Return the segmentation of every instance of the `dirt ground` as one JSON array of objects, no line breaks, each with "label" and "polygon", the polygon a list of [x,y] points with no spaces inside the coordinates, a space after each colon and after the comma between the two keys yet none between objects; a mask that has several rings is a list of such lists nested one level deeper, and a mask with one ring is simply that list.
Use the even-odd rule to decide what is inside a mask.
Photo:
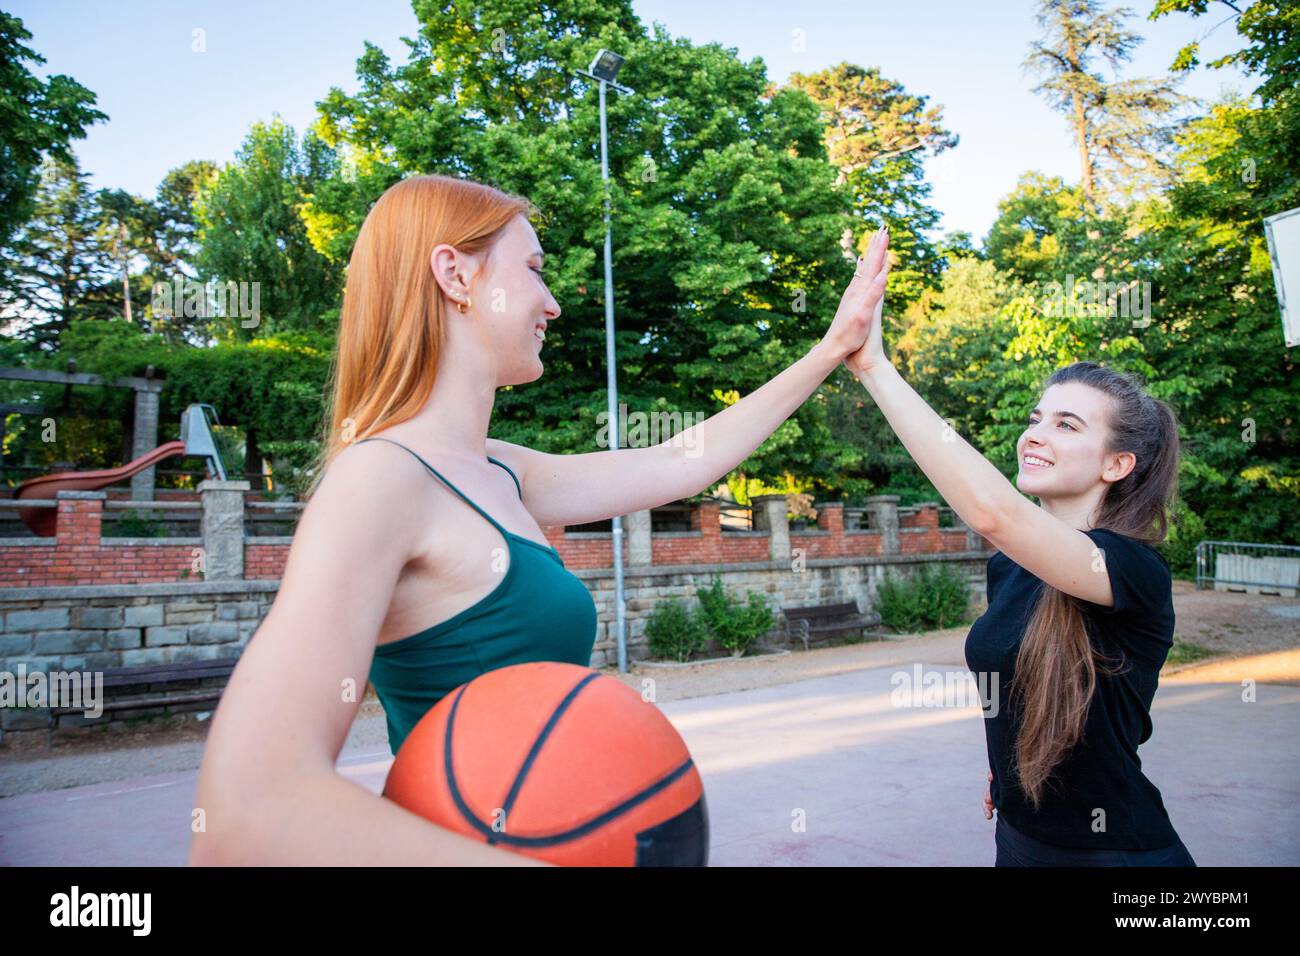
[{"label": "dirt ground", "polygon": [[1207,590],[1197,591],[1191,582],[1176,581],[1174,587],[1176,623],[1176,637],[1205,647],[1217,657],[1259,654],[1300,647],[1300,599]]},{"label": "dirt ground", "polygon": [[[1196,650],[1185,663],[1172,658],[1162,673],[1162,680],[1237,680],[1244,672],[1260,681],[1300,685],[1300,599],[1196,589],[1190,582],[1176,581],[1174,587],[1177,645],[1195,645]],[[601,670],[640,691],[653,686],[656,703],[788,683],[850,671],[919,663],[964,665],[963,647],[967,626],[928,633],[765,656],[667,667],[634,662],[623,676],[612,666]],[[210,713],[199,716],[185,714],[150,720],[130,729],[115,727],[91,735],[61,739],[51,749],[19,749],[0,746],[0,757],[7,761],[68,756],[185,742],[201,742],[206,738]],[[370,695],[359,710],[358,719],[383,716],[382,706]]]}]

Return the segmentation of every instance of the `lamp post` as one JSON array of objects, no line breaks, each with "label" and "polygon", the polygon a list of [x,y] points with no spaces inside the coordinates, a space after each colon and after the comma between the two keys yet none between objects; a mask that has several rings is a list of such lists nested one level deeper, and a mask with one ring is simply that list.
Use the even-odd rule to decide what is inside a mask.
[{"label": "lamp post", "polygon": [[[608,419],[611,451],[619,448],[619,426],[615,354],[610,208],[611,204],[607,152],[606,92],[607,85],[628,95],[635,91],[614,82],[625,58],[602,48],[593,60],[588,71],[578,70],[574,72],[598,81],[601,142],[601,164],[604,199],[604,270]],[[621,516],[612,517],[612,538],[615,585],[616,640],[619,672],[627,673],[626,621],[623,567],[623,530]]]}]

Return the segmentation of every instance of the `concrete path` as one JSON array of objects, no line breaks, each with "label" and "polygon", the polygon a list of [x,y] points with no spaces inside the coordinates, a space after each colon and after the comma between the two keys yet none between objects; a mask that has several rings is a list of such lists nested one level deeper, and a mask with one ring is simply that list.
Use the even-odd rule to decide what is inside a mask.
[{"label": "concrete path", "polygon": [[[950,706],[907,707],[890,700],[901,674],[963,675],[958,643],[949,636],[936,642],[831,649],[804,655],[819,677],[784,671],[784,682],[725,693],[671,699],[672,676],[653,671],[665,686],[659,704],[685,738],[704,779],[711,823],[711,866],[785,865],[992,865],[994,825],[980,811],[987,765],[979,705],[949,697]],[[1174,825],[1199,865],[1300,865],[1300,685],[1257,683],[1254,702],[1243,701],[1242,676],[1262,680],[1293,675],[1298,651],[1206,666],[1164,678],[1154,703],[1154,737],[1141,749],[1144,769],[1161,790]],[[150,748],[133,774],[130,754],[112,753],[118,779],[0,798],[0,865],[183,865],[202,743],[193,741]],[[338,763],[340,772],[378,794],[392,759],[385,743],[382,715],[358,718]],[[57,780],[60,759],[54,756],[42,773]],[[19,772],[15,764],[0,771],[1,786]],[[653,672],[646,670],[622,678],[635,683]],[[761,674],[764,662],[745,663]]]}]

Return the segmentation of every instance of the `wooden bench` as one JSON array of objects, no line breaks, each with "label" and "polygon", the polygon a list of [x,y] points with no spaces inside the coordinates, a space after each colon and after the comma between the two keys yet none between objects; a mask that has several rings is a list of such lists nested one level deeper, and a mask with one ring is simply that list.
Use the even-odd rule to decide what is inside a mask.
[{"label": "wooden bench", "polygon": [[[103,669],[103,712],[218,700],[237,662],[235,658]],[[50,709],[53,715],[83,713],[87,707],[61,706]]]},{"label": "wooden bench", "polygon": [[[862,614],[854,601],[846,603],[787,608],[782,608],[787,637],[792,640],[797,636],[803,643],[805,650],[809,649],[809,641],[811,636],[844,633],[862,637],[864,628],[880,624],[879,614]],[[880,638],[885,635],[874,632],[865,636]]]}]

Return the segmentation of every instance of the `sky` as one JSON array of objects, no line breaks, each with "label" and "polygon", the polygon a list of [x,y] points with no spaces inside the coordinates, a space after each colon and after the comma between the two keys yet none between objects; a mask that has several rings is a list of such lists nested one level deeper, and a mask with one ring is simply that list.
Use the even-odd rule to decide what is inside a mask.
[{"label": "sky", "polygon": [[[301,134],[316,118],[315,104],[334,86],[355,91],[355,64],[366,40],[379,46],[396,62],[405,62],[407,49],[400,37],[415,35],[417,24],[408,0],[96,0],[5,0],[4,10],[21,18],[33,38],[27,44],[46,59],[38,75],[68,74],[98,95],[97,107],[110,116],[72,144],[93,185],[151,196],[167,171],[193,158],[230,162],[252,122],[279,115]],[[998,202],[1029,169],[1078,181],[1078,161],[1064,118],[1031,91],[1035,81],[1021,65],[1037,30],[1034,0],[909,0],[903,3],[758,0],[701,3],[697,0],[633,0],[633,9],[647,27],[658,21],[674,36],[735,49],[744,62],[761,57],[772,80],[783,81],[793,72],[810,73],[844,61],[880,68],[882,74],[943,108],[943,125],[961,138],[957,147],[927,161],[932,205],[943,214],[938,233],[962,229],[981,240],[996,216]],[[1128,27],[1145,38],[1122,73],[1124,79],[1161,75],[1184,43],[1201,40],[1203,63],[1243,45],[1220,4],[1198,19],[1180,13],[1149,22],[1153,0],[1131,0]],[[1182,92],[1210,101],[1229,89],[1248,94],[1258,82],[1231,68],[1213,71],[1201,66],[1184,80]]]}]

